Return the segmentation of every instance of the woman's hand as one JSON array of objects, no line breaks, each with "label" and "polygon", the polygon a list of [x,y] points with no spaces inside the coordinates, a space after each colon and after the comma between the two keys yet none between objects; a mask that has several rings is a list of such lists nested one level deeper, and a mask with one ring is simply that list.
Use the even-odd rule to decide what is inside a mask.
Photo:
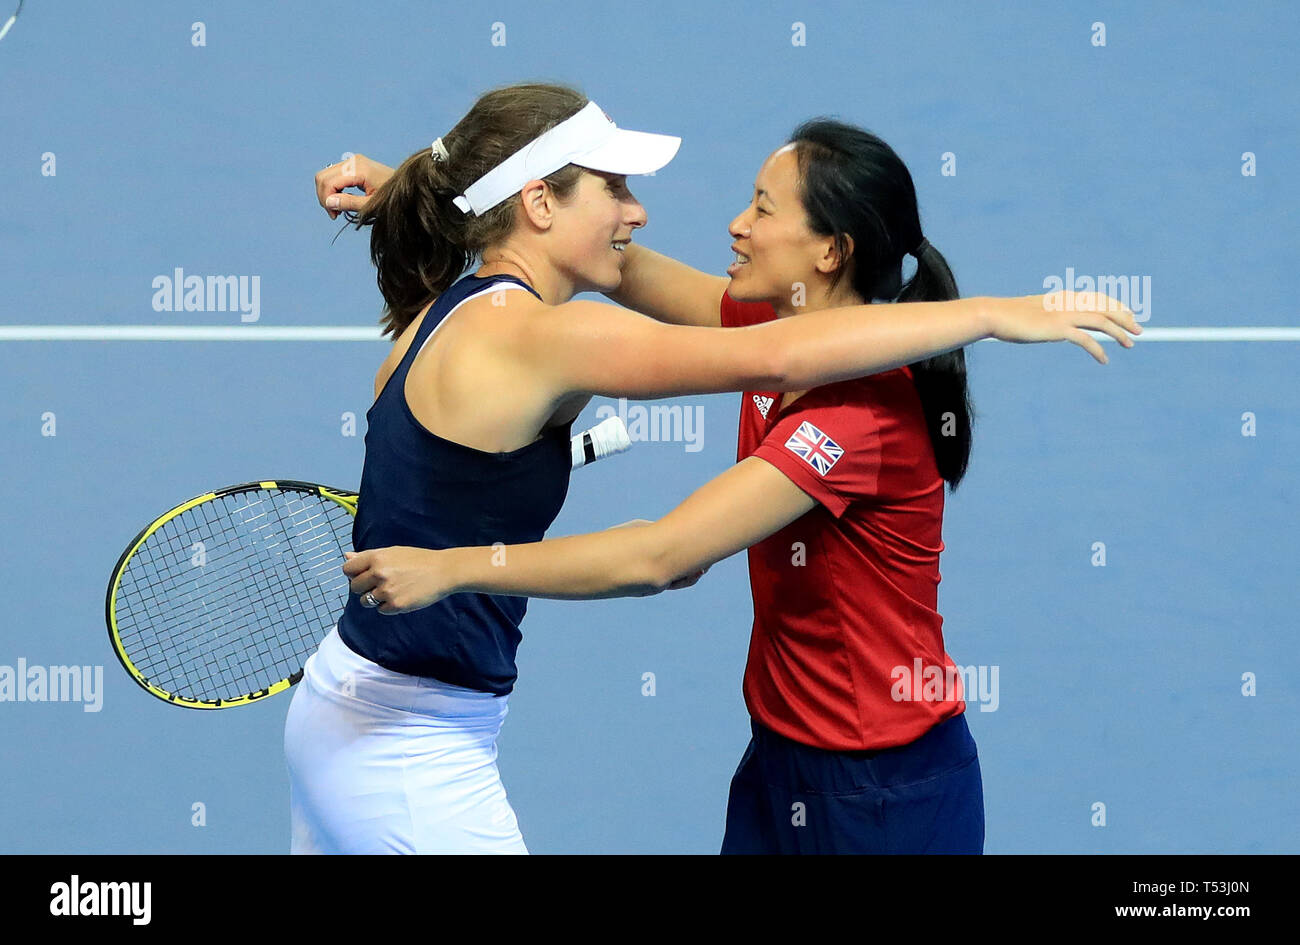
[{"label": "woman's hand", "polygon": [[[402,546],[391,546],[361,552],[345,551],[344,573],[350,578],[350,592],[362,595],[362,606],[378,606],[379,613],[389,615],[417,610],[435,603],[451,592],[445,570],[440,567],[439,550]],[[368,602],[367,593],[378,603],[373,605]]]},{"label": "woman's hand", "polygon": [[[345,161],[331,165],[315,174],[315,185],[318,201],[334,220],[342,211],[357,211],[363,208],[370,197],[394,172],[392,168],[372,160],[359,153]],[[365,195],[343,193],[345,188],[354,186],[364,189]]]},{"label": "woman's hand", "polygon": [[1101,363],[1106,364],[1108,360],[1099,342],[1082,329],[1090,329],[1105,332],[1126,347],[1132,347],[1134,343],[1125,331],[1139,335],[1142,331],[1130,309],[1114,298],[1099,292],[1067,292],[992,300],[990,323],[991,336],[1003,341],[1018,343],[1069,341],[1082,347]]}]

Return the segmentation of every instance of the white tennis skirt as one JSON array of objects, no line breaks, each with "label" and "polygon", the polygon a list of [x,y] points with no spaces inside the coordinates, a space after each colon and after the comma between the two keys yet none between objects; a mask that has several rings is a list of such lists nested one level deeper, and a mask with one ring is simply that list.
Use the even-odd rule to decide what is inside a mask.
[{"label": "white tennis skirt", "polygon": [[343,642],[335,627],[307,661],[287,714],[284,741],[290,783],[291,853],[367,854],[384,853],[528,853],[498,773],[496,739],[507,712],[508,697],[456,686],[432,679],[393,672],[358,655]]}]

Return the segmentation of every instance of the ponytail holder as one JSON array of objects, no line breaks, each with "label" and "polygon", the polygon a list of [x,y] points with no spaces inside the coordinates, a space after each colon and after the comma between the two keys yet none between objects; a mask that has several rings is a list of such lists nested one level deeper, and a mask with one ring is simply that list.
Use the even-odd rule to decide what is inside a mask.
[{"label": "ponytail holder", "polygon": [[431,149],[432,157],[435,162],[447,161],[449,158],[449,153],[440,136],[432,144]]},{"label": "ponytail holder", "polygon": [[909,253],[919,260],[923,254],[931,245],[927,239],[923,237],[915,249]]}]

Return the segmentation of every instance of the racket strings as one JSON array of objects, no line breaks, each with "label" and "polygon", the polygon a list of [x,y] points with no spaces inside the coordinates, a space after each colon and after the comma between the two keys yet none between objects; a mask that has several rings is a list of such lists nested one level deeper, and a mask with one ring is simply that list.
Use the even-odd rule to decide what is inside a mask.
[{"label": "racket strings", "polygon": [[262,689],[297,672],[347,602],[347,577],[342,573],[343,551],[351,547],[352,516],[335,502],[312,494],[285,491],[249,490],[203,502],[165,523],[138,548],[125,569],[117,597],[117,623],[121,645],[143,678],[166,691],[194,699],[236,698]]},{"label": "racket strings", "polygon": [[[172,632],[167,646],[157,639],[140,642],[175,678],[178,668],[187,671],[191,684],[210,690],[222,677],[235,677],[239,694],[259,688],[246,682],[259,666],[274,666],[281,658],[295,656],[293,635],[250,634],[241,631],[257,620],[293,625],[306,609],[287,568],[260,566],[261,582],[249,581],[251,567],[229,567],[244,555],[246,565],[258,564],[259,552],[283,555],[287,550],[289,558],[278,563],[293,565],[294,544],[283,540],[286,531],[303,530],[308,545],[320,545],[319,522],[303,529],[300,503],[285,523],[283,514],[268,516],[265,502],[245,500],[236,504],[227,499],[229,522],[238,527],[225,529],[230,552],[209,557],[202,566],[207,587],[179,585],[183,595],[192,605],[183,607],[171,626],[189,627],[199,620],[211,635]],[[170,581],[156,582],[145,599],[162,605],[176,597],[156,593],[160,585],[176,591],[175,562],[194,565],[193,534],[182,536],[176,530],[167,536],[172,566]],[[181,571],[196,586],[191,568]],[[197,651],[200,647],[211,656],[202,661]],[[212,532],[210,514],[204,524]],[[288,673],[274,673],[274,681]]]},{"label": "racket strings", "polygon": [[[222,575],[228,580],[236,573],[230,567],[231,560],[248,553],[245,542],[230,541],[230,554],[222,555],[218,547],[206,561],[193,559],[205,552],[189,542],[195,539],[211,545],[212,535],[208,522],[209,532],[180,536],[174,528],[153,537],[164,539],[167,546],[160,568],[158,562],[142,557],[141,565],[153,567],[150,584],[141,594],[141,610],[158,612],[170,605],[178,610],[170,626],[188,626],[197,620],[209,627],[214,638],[221,639],[223,627],[228,628],[251,619],[256,613],[253,600],[246,594],[234,596],[222,584]],[[137,653],[148,654],[140,668],[161,684],[158,674],[163,667],[175,679],[177,667],[194,660],[194,650],[200,643],[211,648],[213,665],[229,673],[229,663],[239,659],[239,654],[209,638],[201,640],[194,634],[173,634],[171,638],[153,636],[136,639],[123,629],[123,636],[127,646],[135,645]],[[192,579],[195,573],[177,569],[174,562],[184,562],[201,568],[207,587]],[[196,680],[211,679],[212,669],[201,663],[193,675]],[[123,611],[133,617],[134,607]],[[253,587],[261,594],[265,588]],[[244,663],[252,658],[246,653]]]}]

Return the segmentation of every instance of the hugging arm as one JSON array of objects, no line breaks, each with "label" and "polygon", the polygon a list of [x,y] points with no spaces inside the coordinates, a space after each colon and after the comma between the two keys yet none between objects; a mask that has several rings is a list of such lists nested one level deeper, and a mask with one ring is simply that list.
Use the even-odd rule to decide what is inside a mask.
[{"label": "hugging arm", "polygon": [[[664,324],[611,305],[586,301],[570,301],[524,323],[525,329],[513,334],[515,355],[521,367],[550,384],[556,399],[579,393],[648,398],[757,389],[798,390],[883,371],[955,349],[987,336],[1015,342],[1070,341],[1083,347],[1102,364],[1108,360],[1099,343],[1081,329],[1102,330],[1127,347],[1133,343],[1124,332],[1141,333],[1130,310],[1102,293],[1074,293],[1063,309],[1047,309],[1044,295],[1004,299],[984,297],[908,304],[904,319],[891,306],[865,305],[822,310],[742,328],[704,327],[704,302],[720,285],[707,275],[648,250],[635,256],[627,299],[654,309],[660,317],[676,319],[682,324]],[[361,206],[366,198],[340,192],[347,186],[377,187],[392,170],[357,155],[316,174],[316,193],[323,206],[338,196],[343,210]],[[670,290],[648,289],[656,273],[676,273],[684,288]]]},{"label": "hugging arm", "polygon": [[547,308],[519,322],[502,342],[500,351],[513,359],[521,371],[547,385],[555,401],[578,393],[642,399],[747,390],[801,390],[897,368],[990,336],[1020,342],[1069,340],[1085,348],[1104,364],[1107,359],[1098,342],[1081,330],[1080,326],[1103,330],[1126,346],[1133,345],[1123,330],[1140,331],[1129,310],[1095,311],[1081,305],[1062,311],[1046,310],[1039,295],[1015,299],[974,298],[906,304],[906,317],[900,317],[899,306],[866,305],[820,310],[749,326],[725,328],[667,325],[602,302],[574,301]]},{"label": "hugging arm", "polygon": [[658,321],[672,324],[717,328],[721,327],[721,301],[730,280],[725,277],[710,275],[679,261],[633,242],[626,247],[620,286],[604,295],[615,302]]},{"label": "hugging arm", "polygon": [[773,465],[750,456],[698,489],[662,519],[647,524],[525,544],[432,550],[399,546],[351,554],[344,568],[353,593],[371,593],[380,603],[380,613],[390,614],[419,609],[453,593],[472,592],[571,600],[653,595],[766,537],[811,510],[816,502]]}]

